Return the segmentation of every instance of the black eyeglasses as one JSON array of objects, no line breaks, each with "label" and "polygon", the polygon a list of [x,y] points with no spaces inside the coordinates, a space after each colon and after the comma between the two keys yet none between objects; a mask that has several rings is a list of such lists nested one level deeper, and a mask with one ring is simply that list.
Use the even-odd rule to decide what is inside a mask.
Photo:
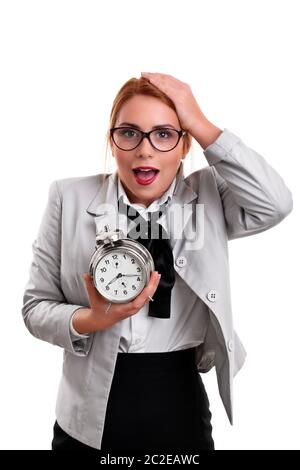
[{"label": "black eyeglasses", "polygon": [[147,132],[142,131],[131,127],[117,127],[110,129],[110,134],[116,146],[122,150],[129,151],[134,149],[139,146],[145,136],[149,141],[153,148],[162,152],[167,152],[173,150],[177,145],[181,137],[187,133],[182,130],[178,130],[170,128],[160,128]]}]

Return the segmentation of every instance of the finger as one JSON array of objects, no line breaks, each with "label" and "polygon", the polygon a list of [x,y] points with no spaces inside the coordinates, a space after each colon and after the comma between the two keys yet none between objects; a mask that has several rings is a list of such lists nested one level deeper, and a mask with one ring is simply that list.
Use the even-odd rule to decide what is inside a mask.
[{"label": "finger", "polygon": [[143,72],[141,72],[141,75],[146,78],[147,78],[151,81],[155,81],[159,80],[161,82],[171,81],[175,82],[179,82],[180,81],[171,75],[159,73]]},{"label": "finger", "polygon": [[[148,295],[153,295],[153,291],[155,292],[160,279],[160,275],[155,271],[151,273],[150,280],[148,284],[136,298],[124,305],[120,311],[122,317],[126,317],[134,314],[138,312],[145,304],[148,299]],[[151,286],[151,290],[149,290],[149,286]],[[148,289],[150,294],[147,294]]]},{"label": "finger", "polygon": [[148,301],[149,299],[149,295],[151,298],[154,294],[159,284],[161,278],[161,274],[157,273],[157,276],[155,277],[153,276],[150,280],[150,281],[146,287],[142,292],[142,293],[144,297],[144,301]]},{"label": "finger", "polygon": [[148,75],[154,77],[162,77],[175,78],[172,76],[167,74],[150,72],[141,72],[142,75]]},{"label": "finger", "polygon": [[99,293],[94,285],[93,278],[89,273],[85,273],[84,272],[83,277],[85,281],[86,287],[91,304],[92,303],[94,303],[100,299],[104,300],[100,293]]},{"label": "finger", "polygon": [[173,77],[165,75],[159,74],[151,74],[149,75],[143,75],[143,77],[170,97],[171,100],[175,100],[177,96],[179,90],[180,82],[176,79]]},{"label": "finger", "polygon": [[163,74],[155,73],[146,72],[146,73],[143,72],[141,73],[142,77],[143,77],[149,80],[149,81],[155,83],[153,82],[159,83],[157,82],[162,82],[163,76]]},{"label": "finger", "polygon": [[164,83],[166,76],[162,75],[164,74],[152,73],[147,73],[142,75],[143,77],[148,79],[150,81],[157,83]]},{"label": "finger", "polygon": [[127,308],[123,311],[126,313],[130,314],[134,313],[142,308],[149,299],[149,295],[151,298],[154,294],[158,286],[161,276],[157,271],[155,271],[151,273],[150,281],[147,285],[137,297],[132,301],[127,304]]}]

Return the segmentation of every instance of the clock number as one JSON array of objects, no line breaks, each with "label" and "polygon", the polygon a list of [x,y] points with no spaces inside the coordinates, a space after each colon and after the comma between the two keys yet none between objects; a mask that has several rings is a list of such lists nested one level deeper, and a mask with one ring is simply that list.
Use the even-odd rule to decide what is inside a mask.
[{"label": "clock number", "polygon": [[123,254],[123,256],[126,260],[127,259],[125,254]]},{"label": "clock number", "polygon": [[110,287],[108,286],[106,286],[106,290],[110,290]]},{"label": "clock number", "polygon": [[110,260],[105,260],[105,263],[108,264],[110,263]]},{"label": "clock number", "polygon": [[137,267],[137,272],[140,272],[141,270],[141,268],[139,267]]},{"label": "clock number", "polygon": [[133,264],[135,264],[135,259],[131,258],[132,265]]},{"label": "clock number", "polygon": [[104,278],[100,278],[100,281],[103,282],[104,282]]},{"label": "clock number", "polygon": [[136,290],[136,286],[134,285],[132,285],[132,289],[135,290]]},{"label": "clock number", "polygon": [[102,273],[103,272],[106,272],[106,268],[104,267],[100,269]]},{"label": "clock number", "polygon": [[140,277],[137,277],[137,281],[140,281],[141,280]]},{"label": "clock number", "polygon": [[123,292],[126,296],[127,294],[127,290],[124,290]]},{"label": "clock number", "polygon": [[117,290],[114,291],[115,293],[116,296],[118,291]]},{"label": "clock number", "polygon": [[112,256],[113,259],[117,259],[118,257],[118,255],[116,254]]}]

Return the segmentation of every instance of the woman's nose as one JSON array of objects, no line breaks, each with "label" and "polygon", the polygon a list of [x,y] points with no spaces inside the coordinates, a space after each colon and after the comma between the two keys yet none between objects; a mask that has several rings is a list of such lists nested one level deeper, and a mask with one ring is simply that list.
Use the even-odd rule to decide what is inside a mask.
[{"label": "woman's nose", "polygon": [[154,152],[155,152],[155,150],[147,137],[144,137],[137,148],[136,147],[137,152],[139,152],[143,154],[145,153],[148,155]]}]

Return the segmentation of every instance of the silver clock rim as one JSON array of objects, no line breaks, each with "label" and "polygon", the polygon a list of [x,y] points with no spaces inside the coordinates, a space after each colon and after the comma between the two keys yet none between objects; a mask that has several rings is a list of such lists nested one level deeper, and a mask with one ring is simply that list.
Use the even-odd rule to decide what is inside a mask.
[{"label": "silver clock rim", "polygon": [[102,296],[107,300],[111,302],[118,303],[126,303],[131,301],[138,296],[150,279],[150,273],[155,269],[154,262],[149,250],[140,243],[134,240],[126,238],[118,240],[112,245],[100,245],[92,257],[90,264],[90,273],[93,277],[98,265],[102,258],[112,251],[119,250],[123,251],[131,256],[135,257],[138,261],[142,269],[142,275],[146,280],[144,285],[142,285],[135,295],[127,300],[119,300],[105,292],[99,291],[97,285],[95,286]]}]

